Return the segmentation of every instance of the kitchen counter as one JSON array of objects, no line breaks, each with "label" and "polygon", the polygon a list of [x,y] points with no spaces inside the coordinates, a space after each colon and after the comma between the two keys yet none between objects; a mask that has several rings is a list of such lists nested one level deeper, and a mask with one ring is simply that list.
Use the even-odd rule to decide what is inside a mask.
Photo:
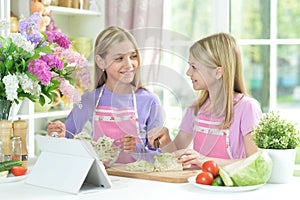
[{"label": "kitchen counter", "polygon": [[41,200],[86,200],[113,199],[148,200],[163,199],[168,198],[168,194],[172,199],[198,199],[207,200],[219,198],[223,200],[230,199],[230,200],[265,199],[286,199],[288,194],[289,197],[299,198],[299,193],[300,177],[294,177],[288,184],[267,184],[253,191],[241,192],[220,192],[203,190],[189,183],[170,183],[146,180],[120,177],[114,176],[110,176],[113,186],[109,189],[100,189],[99,191],[87,193],[81,193],[76,195],[53,190],[34,186],[26,184],[23,180],[15,182],[0,184],[0,195],[1,199],[24,200],[32,200],[36,199]]}]

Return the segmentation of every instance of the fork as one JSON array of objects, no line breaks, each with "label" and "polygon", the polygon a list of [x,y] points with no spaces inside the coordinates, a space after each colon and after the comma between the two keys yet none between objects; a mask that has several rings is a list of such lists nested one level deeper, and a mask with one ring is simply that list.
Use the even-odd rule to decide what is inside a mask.
[{"label": "fork", "polygon": [[[61,128],[61,130],[63,130],[67,132],[73,136],[74,137],[77,135],[73,133],[72,132],[67,130],[68,129]],[[54,137],[58,137],[59,135],[59,133],[55,131],[56,132],[51,132],[51,136]]]}]

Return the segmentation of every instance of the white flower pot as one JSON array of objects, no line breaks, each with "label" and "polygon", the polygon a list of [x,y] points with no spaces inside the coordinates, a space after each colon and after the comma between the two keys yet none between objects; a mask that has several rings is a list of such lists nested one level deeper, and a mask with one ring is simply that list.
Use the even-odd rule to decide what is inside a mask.
[{"label": "white flower pot", "polygon": [[293,175],[294,167],[295,163],[296,149],[265,149],[271,158],[273,163],[272,166],[272,171],[270,179],[269,178],[268,183],[286,183],[290,181],[292,179]]}]

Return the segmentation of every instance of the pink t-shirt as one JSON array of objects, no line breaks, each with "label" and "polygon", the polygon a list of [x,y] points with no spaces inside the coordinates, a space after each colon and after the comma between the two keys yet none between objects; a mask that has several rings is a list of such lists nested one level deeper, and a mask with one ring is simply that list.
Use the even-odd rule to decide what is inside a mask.
[{"label": "pink t-shirt", "polygon": [[[232,123],[230,127],[230,133],[229,137],[230,149],[232,153],[233,158],[242,158],[246,157],[244,146],[244,136],[252,131],[253,127],[259,124],[262,113],[260,105],[257,100],[248,96],[244,96],[234,107],[234,118]],[[193,108],[188,108],[184,116],[179,128],[182,132],[193,134],[194,121],[195,117]],[[235,96],[235,99],[239,99],[242,94],[240,94]],[[203,114],[200,111],[198,114],[199,115]]]}]

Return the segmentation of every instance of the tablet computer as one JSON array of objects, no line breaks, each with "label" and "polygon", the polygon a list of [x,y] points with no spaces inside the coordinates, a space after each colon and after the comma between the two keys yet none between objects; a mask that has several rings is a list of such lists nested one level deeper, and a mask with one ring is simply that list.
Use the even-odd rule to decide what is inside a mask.
[{"label": "tablet computer", "polygon": [[29,184],[53,189],[76,194],[80,192],[91,192],[91,190],[96,191],[105,188],[110,188],[112,184],[103,164],[98,158],[92,146],[89,141],[63,138],[57,138],[37,135],[36,138],[38,145],[41,150],[41,153],[38,158],[32,169],[31,169],[27,179],[25,182]]}]

